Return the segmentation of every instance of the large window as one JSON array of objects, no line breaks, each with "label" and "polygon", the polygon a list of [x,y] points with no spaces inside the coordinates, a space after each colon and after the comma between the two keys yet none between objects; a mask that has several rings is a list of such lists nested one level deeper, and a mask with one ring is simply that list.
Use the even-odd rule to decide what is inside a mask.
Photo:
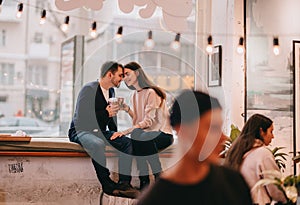
[{"label": "large window", "polygon": [[[247,115],[248,117],[255,113],[261,113],[271,118],[274,123],[274,138],[271,145],[284,147],[284,152],[289,154],[293,152],[293,126],[298,126],[293,124],[293,76],[292,53],[292,40],[300,39],[299,26],[293,19],[299,18],[299,13],[293,11],[300,6],[300,2],[295,0],[286,1],[272,0],[272,4],[267,0],[247,0],[247,52]],[[273,52],[273,38],[278,36],[280,43],[280,54],[276,56]],[[293,168],[292,164],[287,164],[287,173],[291,173]],[[288,159],[287,163],[292,162]],[[269,11],[267,15],[265,11]],[[274,34],[280,34],[277,36]]]},{"label": "large window", "polygon": [[[167,91],[170,103],[175,94],[181,89],[194,87],[194,64],[195,36],[191,35],[195,30],[195,23],[192,15],[188,20],[188,29],[187,34],[182,34],[180,49],[176,51],[171,49],[170,44],[174,39],[176,32],[166,32],[161,24],[162,13],[159,7],[149,19],[137,18],[139,12],[135,11],[127,15],[119,10],[117,0],[105,1],[103,9],[99,11],[93,11],[85,7],[70,13],[69,32],[63,32],[60,27],[67,13],[57,11],[55,7],[55,1],[35,0],[28,5],[24,5],[24,12],[21,18],[1,21],[0,40],[1,55],[0,62],[0,82],[1,94],[0,115],[6,117],[14,117],[18,115],[44,121],[48,125],[53,128],[53,132],[37,132],[30,134],[34,137],[45,136],[51,137],[58,136],[67,138],[67,130],[73,114],[73,108],[79,91],[83,84],[99,78],[99,68],[106,60],[116,60],[123,64],[132,61],[137,61],[144,67],[146,72],[153,81]],[[69,50],[61,49],[70,38],[84,35],[84,39],[82,52],[73,50],[78,44]],[[77,58],[72,58],[72,62],[65,61],[66,52],[75,52],[83,57],[84,67],[78,66],[76,71],[73,66]],[[152,49],[146,48],[144,43],[147,38],[148,28],[152,29],[155,45]],[[94,38],[89,35],[89,30],[92,19],[97,21],[97,36]],[[123,28],[123,42],[117,43],[114,39],[116,31],[121,24]],[[46,23],[40,26],[39,21],[42,9],[47,9]],[[128,89],[122,84],[121,88],[116,91],[129,100]],[[18,2],[6,1],[3,6],[12,6],[14,13]],[[64,64],[69,72],[62,72],[61,68]],[[53,39],[51,42],[45,41],[49,38]],[[127,121],[123,126],[130,126]],[[64,63],[60,62],[64,56]],[[148,22],[146,28],[144,22]],[[189,38],[189,42],[183,38]],[[68,77],[72,78],[69,83]]]}]

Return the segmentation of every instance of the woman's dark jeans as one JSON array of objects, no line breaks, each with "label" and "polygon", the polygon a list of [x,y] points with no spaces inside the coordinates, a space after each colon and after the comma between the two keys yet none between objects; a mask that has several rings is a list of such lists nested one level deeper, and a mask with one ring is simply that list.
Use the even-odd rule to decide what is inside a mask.
[{"label": "woman's dark jeans", "polygon": [[142,129],[138,128],[133,130],[131,134],[132,143],[133,147],[133,153],[136,157],[137,166],[139,173],[140,179],[149,180],[149,176],[148,162],[150,166],[154,175],[159,174],[162,170],[161,164],[159,159],[158,152],[166,148],[172,144],[174,140],[173,135],[158,131],[145,131]]}]

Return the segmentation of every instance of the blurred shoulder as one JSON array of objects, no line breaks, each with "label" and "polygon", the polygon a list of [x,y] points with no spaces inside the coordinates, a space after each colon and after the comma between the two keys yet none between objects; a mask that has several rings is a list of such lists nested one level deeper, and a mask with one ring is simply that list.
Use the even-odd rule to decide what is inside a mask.
[{"label": "blurred shoulder", "polygon": [[235,182],[239,181],[243,183],[244,183],[244,179],[241,173],[236,170],[233,169],[229,167],[223,166],[221,166],[213,165],[211,170],[214,175],[219,179],[217,180],[222,180],[224,182],[228,181],[229,186],[234,180]]}]

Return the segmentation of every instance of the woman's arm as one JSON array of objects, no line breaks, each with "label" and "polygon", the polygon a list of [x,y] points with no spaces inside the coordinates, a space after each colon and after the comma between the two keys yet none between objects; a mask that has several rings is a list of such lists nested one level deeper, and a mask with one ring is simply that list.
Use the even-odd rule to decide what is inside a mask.
[{"label": "woman's arm", "polygon": [[[275,170],[280,171],[278,166],[277,165],[274,157],[272,153],[268,150],[265,151],[271,153],[266,153],[263,160],[263,164],[261,164],[261,168],[262,172],[266,171],[267,170]],[[284,195],[276,186],[272,184],[268,184],[270,185],[266,185],[266,188],[268,193],[272,199],[272,200],[280,202],[286,202],[286,199]]]},{"label": "woman's arm", "polygon": [[129,114],[132,119],[134,115],[134,114],[132,110],[130,108],[130,106],[129,106],[124,103],[123,106],[123,110]]}]

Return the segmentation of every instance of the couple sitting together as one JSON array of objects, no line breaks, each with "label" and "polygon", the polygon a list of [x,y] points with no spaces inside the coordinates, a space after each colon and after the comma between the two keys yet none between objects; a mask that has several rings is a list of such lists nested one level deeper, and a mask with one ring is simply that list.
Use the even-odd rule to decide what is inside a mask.
[{"label": "couple sitting together", "polygon": [[[92,159],[92,162],[99,180],[105,193],[110,195],[134,198],[139,194],[139,190],[132,187],[131,182],[132,158],[136,157],[137,167],[139,172],[140,186],[140,190],[146,187],[150,183],[148,166],[148,162],[156,179],[160,174],[162,169],[158,154],[158,151],[166,148],[173,143],[172,129],[169,122],[169,113],[166,104],[166,93],[160,88],[154,85],[147,77],[145,73],[139,64],[135,62],[130,62],[124,66],[113,61],[108,61],[101,66],[100,73],[100,79],[96,81],[85,84],[79,93],[74,114],[69,131],[69,137],[70,141],[78,143],[82,146]],[[131,107],[124,103],[121,107],[112,105],[108,103],[108,99],[115,96],[114,87],[119,87],[122,80],[124,80],[128,88],[134,90],[131,100]],[[113,181],[110,177],[110,172],[106,166],[105,145],[109,145],[115,148],[119,154],[118,166],[119,178],[118,182]],[[132,119],[132,126],[126,130],[117,130],[117,112],[121,109],[128,113]]]}]

